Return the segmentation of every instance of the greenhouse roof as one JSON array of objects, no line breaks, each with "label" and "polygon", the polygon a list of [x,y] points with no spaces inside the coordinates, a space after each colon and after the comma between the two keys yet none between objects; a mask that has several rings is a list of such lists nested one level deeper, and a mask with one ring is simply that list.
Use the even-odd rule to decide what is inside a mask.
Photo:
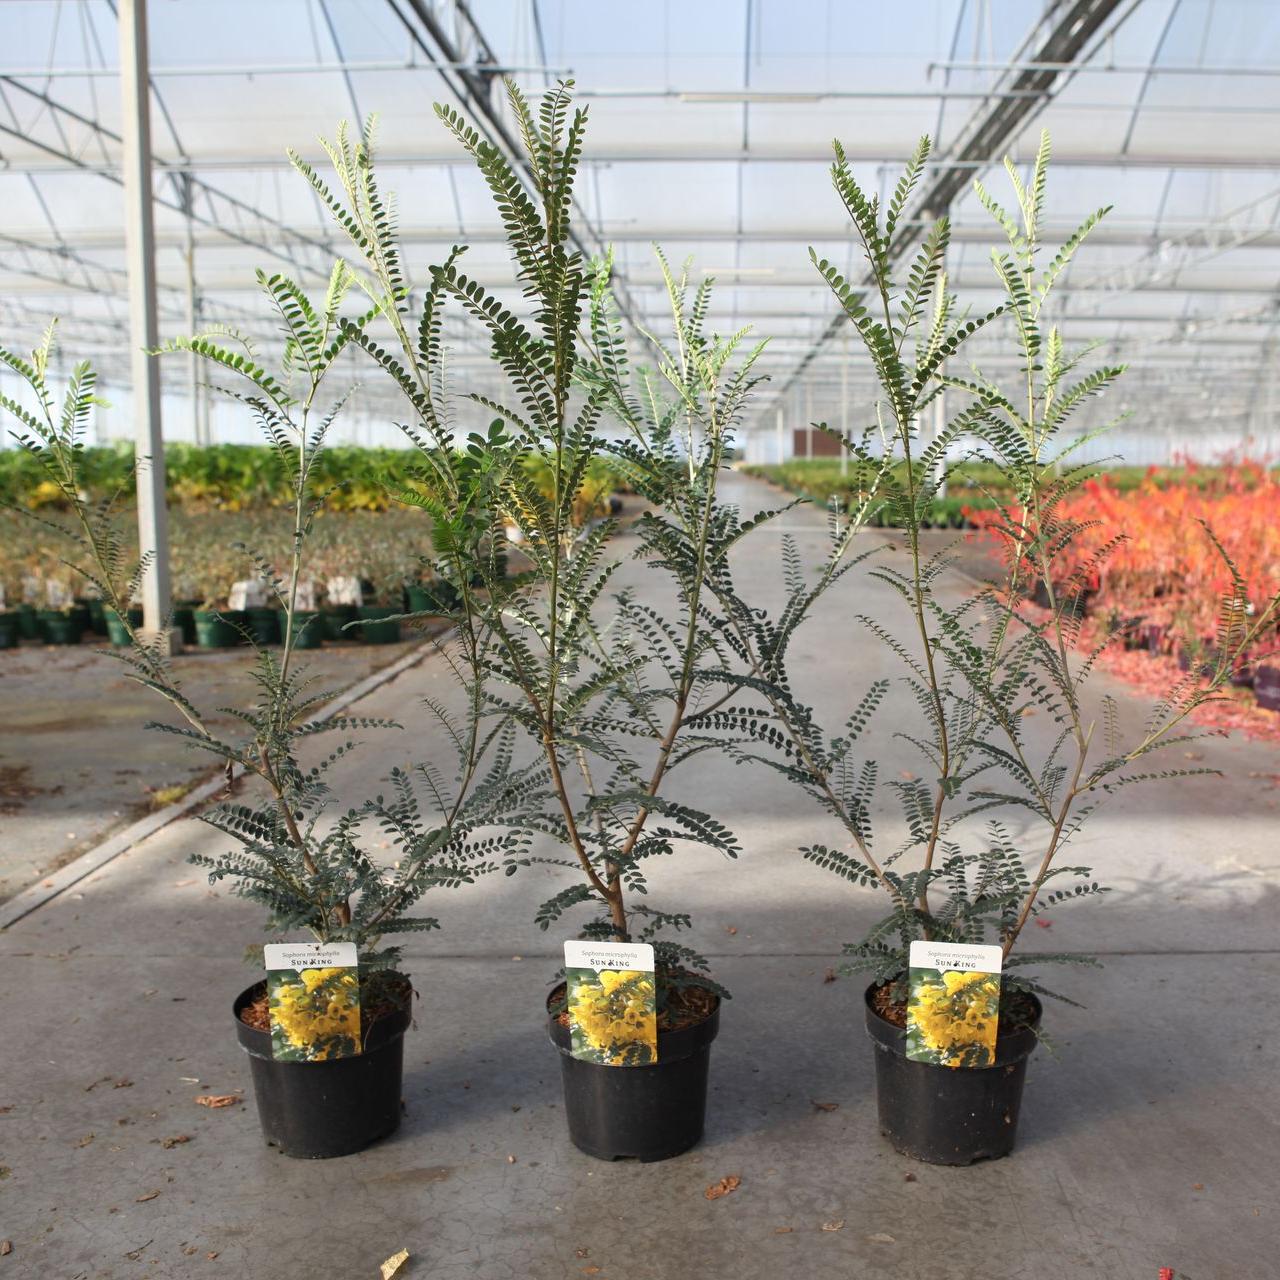
[{"label": "greenhouse roof", "polygon": [[[157,251],[162,334],[187,332],[193,301],[199,325],[222,321],[271,338],[272,325],[255,294],[254,268],[290,271],[314,286],[342,245],[307,185],[289,168],[287,146],[323,163],[317,139],[348,119],[377,114],[383,185],[396,191],[411,273],[420,282],[455,242],[470,243],[468,271],[515,299],[497,217],[477,172],[431,111],[433,101],[451,102],[492,129],[510,128],[498,80],[508,74],[530,93],[571,76],[591,118],[578,192],[578,227],[587,250],[615,245],[620,297],[636,325],[660,327],[667,308],[652,244],[719,282],[712,314],[722,331],[748,323],[770,340],[757,425],[773,430],[775,404],[797,419],[840,419],[842,403],[868,404],[866,362],[851,360],[832,300],[808,259],[809,246],[856,275],[860,264],[827,171],[832,138],[841,140],[865,185],[884,191],[923,132],[936,143],[921,202],[952,216],[951,283],[978,310],[994,303],[993,224],[971,191],[975,175],[1002,193],[1001,156],[1027,164],[1045,127],[1053,137],[1048,247],[1100,204],[1115,205],[1062,287],[1058,311],[1068,343],[1096,340],[1135,367],[1123,397],[1153,432],[1271,434],[1276,410],[1275,350],[1280,293],[1280,7],[1271,0],[917,0],[910,5],[822,0],[714,0],[607,5],[579,0],[220,0],[167,0],[149,5]],[[5,52],[0,60],[0,330],[7,345],[30,344],[51,315],[60,315],[67,352],[96,360],[109,386],[127,381],[128,338],[115,0],[11,0],[0,13]],[[465,391],[489,378],[484,341],[456,321],[456,382]],[[180,361],[164,368],[170,404],[187,386]],[[192,431],[170,408],[165,432],[179,439]]]}]

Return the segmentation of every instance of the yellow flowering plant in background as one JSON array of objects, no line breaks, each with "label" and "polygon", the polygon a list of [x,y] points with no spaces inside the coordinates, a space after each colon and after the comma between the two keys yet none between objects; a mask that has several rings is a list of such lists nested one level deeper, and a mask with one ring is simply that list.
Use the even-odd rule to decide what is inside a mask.
[{"label": "yellow flowering plant in background", "polygon": [[317,1061],[357,1055],[362,1051],[359,979],[355,970],[342,967],[291,971],[271,971],[269,975],[269,1003],[273,1057],[284,1061]]},{"label": "yellow flowering plant in background", "polygon": [[570,1019],[573,1056],[603,1065],[646,1065],[657,1061],[656,985],[654,973],[637,970],[599,970],[570,968],[566,971],[567,989],[567,1011]]}]

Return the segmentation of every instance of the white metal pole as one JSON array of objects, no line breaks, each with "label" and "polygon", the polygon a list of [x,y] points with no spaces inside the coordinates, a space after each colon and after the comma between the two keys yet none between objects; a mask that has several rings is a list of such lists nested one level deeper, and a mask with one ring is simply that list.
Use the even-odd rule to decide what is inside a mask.
[{"label": "white metal pole", "polygon": [[[192,213],[191,174],[183,174],[183,201],[186,211],[186,234],[185,261],[187,277],[186,310],[187,334],[194,337],[198,328],[197,314],[198,310],[196,286],[194,224]],[[204,437],[200,403],[199,358],[193,351],[188,358],[188,404],[193,440],[198,446],[209,443]]]},{"label": "white metal pole", "polygon": [[151,149],[150,144],[148,56],[145,0],[120,0],[118,17],[121,86],[126,245],[130,314],[131,373],[135,426],[139,547],[149,566],[142,580],[144,629],[158,634],[170,610],[170,580],[159,366],[148,352],[158,345]]}]

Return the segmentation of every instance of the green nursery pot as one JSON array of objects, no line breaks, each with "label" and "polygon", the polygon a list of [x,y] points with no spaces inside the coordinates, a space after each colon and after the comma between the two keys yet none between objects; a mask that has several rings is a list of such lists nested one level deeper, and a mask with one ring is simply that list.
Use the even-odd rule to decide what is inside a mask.
[{"label": "green nursery pot", "polygon": [[357,606],[348,604],[342,605],[326,605],[322,611],[324,630],[324,637],[330,640],[357,640],[361,637],[357,628],[347,632],[343,629],[347,624],[357,619]]},{"label": "green nursery pot", "polygon": [[461,603],[460,594],[452,583],[442,580],[438,580],[429,584],[411,585],[407,587],[408,611],[414,613],[439,616],[457,609]]},{"label": "green nursery pot", "polygon": [[184,645],[193,647],[197,642],[197,637],[194,613],[195,609],[202,602],[194,600],[179,600],[174,602],[171,621],[171,626],[181,631]]},{"label": "green nursery pot", "polygon": [[93,633],[100,636],[108,635],[105,613],[105,604],[103,599],[91,597],[78,599],[77,603],[82,604],[88,609],[89,626]]},{"label": "green nursery pot", "polygon": [[241,642],[243,637],[239,628],[244,622],[244,614],[239,611],[200,610],[193,611],[197,646],[203,649],[217,649],[233,647]]},{"label": "green nursery pot", "polygon": [[[104,619],[107,635],[112,646],[117,647],[124,647],[130,644],[129,632],[117,611],[107,607],[104,611]],[[139,608],[130,608],[127,612],[127,620],[135,630],[143,625],[143,611]]]},{"label": "green nursery pot", "polygon": [[19,636],[24,639],[39,639],[41,634],[36,610],[32,604],[24,603],[17,608]]},{"label": "green nursery pot", "polygon": [[397,617],[402,611],[398,608],[387,606],[361,606],[358,610],[358,616],[362,623],[358,630],[367,643],[378,645],[398,643],[401,638],[400,623]]},{"label": "green nursery pot", "polygon": [[17,647],[20,641],[20,619],[17,611],[0,612],[0,649],[5,649]]},{"label": "green nursery pot", "polygon": [[280,643],[282,634],[275,609],[268,607],[250,607],[244,611],[247,630],[254,643],[261,647]]},{"label": "green nursery pot", "polygon": [[[292,642],[295,649],[315,649],[321,647],[325,634],[325,620],[319,611],[295,610]],[[277,614],[279,633],[282,639],[286,633],[288,614],[283,610],[278,610]]]},{"label": "green nursery pot", "polygon": [[38,614],[40,636],[47,644],[58,645],[77,645],[81,639],[82,631],[81,620],[74,611],[64,612],[60,610],[40,610]]}]

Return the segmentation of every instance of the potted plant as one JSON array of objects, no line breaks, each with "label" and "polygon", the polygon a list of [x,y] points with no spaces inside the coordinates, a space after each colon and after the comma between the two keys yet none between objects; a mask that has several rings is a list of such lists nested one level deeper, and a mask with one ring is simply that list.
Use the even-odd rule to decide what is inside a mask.
[{"label": "potted plant", "polygon": [[208,597],[192,613],[197,644],[200,649],[218,649],[234,647],[244,641],[246,620],[243,611],[230,609],[225,595]]},{"label": "potted plant", "polygon": [[128,647],[132,642],[132,636],[143,624],[143,612],[141,608],[130,606],[123,618],[112,606],[104,606],[104,619],[110,644],[114,647],[121,648]]},{"label": "potted plant", "polygon": [[380,645],[398,643],[401,638],[401,620],[404,614],[405,588],[402,579],[396,578],[384,579],[379,584],[369,584],[369,589],[363,594],[363,602],[356,610],[357,622],[351,629],[358,637],[371,644]]},{"label": "potted plant", "polygon": [[37,611],[36,616],[38,621],[40,637],[47,645],[78,645],[83,635],[83,620],[79,610],[73,605],[46,608]]},{"label": "potted plant", "polygon": [[[508,875],[533,864],[563,870],[567,883],[536,910],[537,924],[549,930],[577,907],[591,912],[579,935],[593,941],[653,944],[656,1059],[609,1066],[572,1057],[564,1002],[554,990],[545,1009],[547,1031],[561,1058],[571,1140],[599,1158],[665,1159],[697,1143],[703,1128],[708,1062],[724,990],[708,976],[705,958],[669,935],[691,925],[686,913],[654,907],[645,893],[650,860],[686,840],[736,857],[738,841],[714,816],[669,797],[663,786],[681,764],[722,741],[716,728],[695,719],[695,700],[719,679],[723,659],[708,612],[714,602],[705,582],[744,531],[715,495],[729,436],[752,384],[752,351],[735,366],[743,335],[720,341],[703,332],[707,285],[689,300],[686,281],[668,276],[678,332],[672,352],[657,350],[659,371],[644,373],[647,414],[629,384],[625,341],[611,307],[608,262],[590,271],[571,241],[572,184],[582,144],[585,112],[572,112],[567,84],[547,94],[535,110],[510,83],[507,96],[528,150],[529,197],[507,161],[450,107],[436,112],[475,160],[501,211],[518,278],[534,309],[534,321],[518,319],[458,267],[459,250],[434,270],[416,323],[409,323],[402,258],[376,182],[371,133],[329,146],[342,199],[302,160],[295,163],[353,240],[377,321],[390,327],[385,340],[364,322],[347,330],[404,393],[413,415],[409,435],[424,462],[415,489],[402,498],[430,511],[438,574],[457,596],[461,634],[492,637],[491,711],[528,739],[533,757],[520,782],[521,810],[503,815],[509,830],[541,844],[504,861]],[[472,396],[495,415],[489,429],[455,450],[441,393],[441,311],[451,299],[487,328],[513,392],[506,403]],[[659,616],[624,595],[614,601],[614,626],[602,627],[593,616],[616,565],[608,556],[615,523],[602,508],[596,480],[611,451],[634,490],[660,508],[639,519],[640,558],[670,577],[677,605],[671,617]],[[508,525],[515,529],[528,570],[507,575]],[[626,438],[608,446],[596,426],[607,411],[623,426]]]},{"label": "potted plant", "polygon": [[[925,139],[884,207],[860,189],[839,146],[831,174],[867,263],[869,286],[856,289],[828,260],[811,255],[862,342],[879,383],[886,458],[872,459],[866,438],[848,446],[855,457],[878,466],[873,500],[833,527],[832,553],[816,581],[797,580],[776,619],[758,609],[735,612],[733,633],[759,675],[743,685],[761,698],[762,758],[809,793],[839,839],[805,844],[803,857],[850,882],[882,891],[888,913],[859,942],[847,945],[848,968],[872,973],[862,1006],[874,1050],[881,1129],[899,1151],[934,1163],[961,1164],[1006,1154],[1014,1143],[1026,1060],[1040,1033],[1042,984],[1037,965],[1091,962],[1078,954],[1034,954],[1018,946],[1029,923],[1046,907],[1103,892],[1088,867],[1063,864],[1064,845],[1104,795],[1135,781],[1208,772],[1146,765],[1153,753],[1191,738],[1183,722],[1227,680],[1235,659],[1276,616],[1277,598],[1247,616],[1243,584],[1227,556],[1219,554],[1230,584],[1221,606],[1217,663],[1207,686],[1191,676],[1170,690],[1137,740],[1121,741],[1113,701],[1104,696],[1096,716],[1086,701],[1085,681],[1097,651],[1076,654],[1082,621],[1076,604],[1119,538],[1109,532],[1099,550],[1067,569],[1070,547],[1088,526],[1063,516],[1063,503],[1090,473],[1070,460],[1075,438],[1063,431],[1074,410],[1121,376],[1115,365],[1082,372],[1055,329],[1042,327],[1041,308],[1068,261],[1106,210],[1091,215],[1045,268],[1038,261],[1049,148],[1045,137],[1026,186],[1006,161],[1018,202],[1012,216],[974,184],[1009,242],[993,259],[1006,299],[998,310],[970,319],[956,313],[942,270],[950,230],[944,218],[927,229],[904,280],[895,278],[886,248],[898,236],[929,149]],[[862,756],[864,736],[891,683],[878,680],[843,724],[825,730],[820,714],[794,697],[787,675],[788,645],[813,605],[849,566],[849,539],[877,503],[906,534],[906,565],[879,562],[873,572],[900,600],[900,619],[862,621],[900,660],[913,721],[894,711],[897,735],[919,752],[919,764],[888,784],[901,809],[905,839],[886,848],[877,837],[877,763]],[[946,477],[949,451],[961,449],[996,469],[1008,493],[993,523],[1005,546],[1005,582],[957,599],[936,587],[948,557],[922,551],[921,518]],[[936,995],[908,1010],[909,948],[915,943],[992,947],[1001,983],[969,988],[973,974],[939,972]],[[969,380],[948,375],[944,367],[971,335],[1004,315],[1023,381],[1008,388],[978,371]],[[945,386],[950,417],[942,431],[921,431],[922,415]],[[1049,617],[1019,605],[1028,582],[1040,585]],[[1034,715],[1048,717],[1061,731],[1036,736]]]},{"label": "potted plant", "polygon": [[[331,776],[352,747],[351,732],[395,725],[346,715],[319,722],[308,719],[327,698],[295,669],[298,588],[317,502],[310,472],[336,411],[312,413],[321,382],[347,342],[336,321],[349,275],[339,265],[323,300],[311,301],[291,280],[258,277],[288,332],[280,376],[204,337],[177,340],[171,348],[195,353],[250,384],[236,393],[251,402],[291,479],[293,537],[288,570],[269,582],[285,615],[283,649],[257,651],[258,701],[242,713],[243,738],[222,737],[181,689],[163,650],[138,639],[126,605],[140,587],[141,569],[124,578],[125,541],[113,507],[81,499],[77,471],[93,402],[94,374],[86,363],[75,366],[59,413],[46,378],[53,331],[27,361],[0,350],[0,356],[35,392],[34,410],[6,397],[2,405],[18,419],[17,441],[66,496],[77,526],[66,533],[79,559],[74,567],[98,588],[134,641],[123,657],[137,681],[166,700],[181,724],[155,726],[256,780],[258,787],[199,815],[228,842],[227,852],[195,855],[214,881],[231,880],[236,893],[265,907],[267,936],[307,935],[319,944],[354,943],[359,963],[344,992],[341,1036],[325,1025],[325,1010],[306,1006],[307,984],[299,1002],[284,1004],[255,982],[221,1010],[217,1001],[208,1010],[215,1027],[228,1013],[250,1060],[264,1138],[289,1155],[314,1158],[347,1154],[391,1133],[399,1124],[403,1034],[410,1020],[411,983],[397,969],[399,936],[436,927],[437,921],[414,913],[426,892],[467,883],[522,847],[521,836],[487,831],[494,808],[509,808],[505,765],[480,720],[487,698],[481,687],[468,687],[468,712],[450,726],[460,749],[455,787],[425,789],[437,812],[429,814],[412,774],[393,772],[389,798],[356,799],[331,827],[319,823],[338,780]],[[339,735],[340,744],[318,768],[303,768],[299,745],[320,732]],[[391,842],[390,865],[379,861],[370,848],[372,835]],[[301,1035],[298,1051],[278,1052],[280,1035],[291,1043]],[[323,992],[331,974],[312,969]],[[350,1014],[358,992],[359,1015]]]}]

